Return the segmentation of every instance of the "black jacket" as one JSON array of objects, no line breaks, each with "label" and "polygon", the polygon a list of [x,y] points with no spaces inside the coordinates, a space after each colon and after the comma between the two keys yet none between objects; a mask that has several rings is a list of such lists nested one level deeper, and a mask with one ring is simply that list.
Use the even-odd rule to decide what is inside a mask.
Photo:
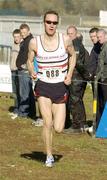
[{"label": "black jacket", "polygon": [[96,74],[96,72],[98,64],[98,57],[100,53],[101,48],[101,44],[98,42],[95,44],[94,45],[92,49],[90,54],[90,58],[88,64],[88,69],[89,71],[92,75],[93,76],[97,75]]},{"label": "black jacket", "polygon": [[27,69],[26,65],[28,57],[28,49],[30,40],[33,38],[33,35],[32,34],[28,35],[25,39],[24,38],[20,45],[20,50],[16,60],[16,65],[19,70],[26,69]]},{"label": "black jacket", "polygon": [[89,74],[88,70],[87,63],[89,60],[89,54],[87,50],[85,48],[81,41],[77,38],[73,40],[74,49],[75,49],[77,56],[76,66],[74,72],[77,71],[80,75],[81,77],[87,80],[89,79]]}]

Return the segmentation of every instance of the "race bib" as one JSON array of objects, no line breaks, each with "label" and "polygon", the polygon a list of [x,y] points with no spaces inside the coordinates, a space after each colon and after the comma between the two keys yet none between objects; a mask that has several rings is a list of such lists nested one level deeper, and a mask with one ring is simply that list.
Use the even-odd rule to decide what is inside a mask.
[{"label": "race bib", "polygon": [[60,77],[62,73],[61,68],[46,68],[44,69],[43,70],[43,75],[47,78],[52,79],[56,79]]}]

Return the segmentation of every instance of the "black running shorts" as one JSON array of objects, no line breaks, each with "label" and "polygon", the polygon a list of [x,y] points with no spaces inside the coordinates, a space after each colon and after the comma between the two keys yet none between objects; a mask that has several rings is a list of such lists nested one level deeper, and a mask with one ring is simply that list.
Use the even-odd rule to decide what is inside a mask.
[{"label": "black running shorts", "polygon": [[43,96],[51,99],[52,103],[56,103],[57,104],[62,103],[66,103],[68,98],[68,89],[66,85],[65,86],[64,82],[54,83],[48,83],[38,80],[36,84],[34,89],[36,97],[38,97]]}]

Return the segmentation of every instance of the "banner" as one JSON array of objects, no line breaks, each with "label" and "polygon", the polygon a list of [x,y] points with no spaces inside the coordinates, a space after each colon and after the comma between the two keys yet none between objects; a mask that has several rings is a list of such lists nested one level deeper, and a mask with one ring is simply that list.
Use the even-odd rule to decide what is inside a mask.
[{"label": "banner", "polygon": [[12,86],[11,73],[9,65],[0,65],[0,92],[12,92]]}]

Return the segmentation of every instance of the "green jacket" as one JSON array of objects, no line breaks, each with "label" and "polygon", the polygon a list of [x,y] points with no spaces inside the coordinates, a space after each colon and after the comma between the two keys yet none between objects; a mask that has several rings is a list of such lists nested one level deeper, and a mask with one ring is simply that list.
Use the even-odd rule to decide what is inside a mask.
[{"label": "green jacket", "polygon": [[98,62],[97,73],[96,72],[97,79],[106,79],[107,77],[107,42],[106,42],[102,45],[101,50],[101,51],[98,58]]}]

